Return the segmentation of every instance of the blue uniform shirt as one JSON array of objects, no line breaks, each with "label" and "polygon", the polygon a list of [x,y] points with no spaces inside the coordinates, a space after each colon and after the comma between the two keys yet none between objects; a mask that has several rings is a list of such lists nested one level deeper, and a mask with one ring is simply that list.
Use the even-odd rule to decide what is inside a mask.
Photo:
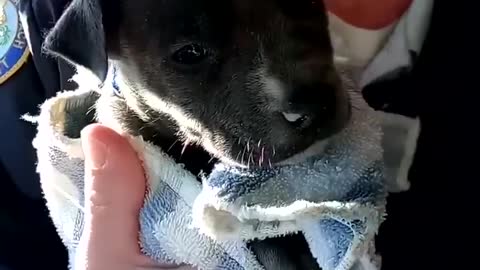
[{"label": "blue uniform shirt", "polygon": [[[35,115],[38,111],[38,105],[59,90],[68,89],[73,87],[68,80],[73,71],[71,67],[60,61],[43,56],[40,52],[42,39],[41,35],[50,29],[53,22],[60,16],[63,6],[68,2],[64,0],[49,1],[33,0],[7,0],[5,7],[0,7],[0,118],[0,163],[8,175],[25,195],[35,198],[40,198],[41,194],[34,166],[35,162],[35,155],[31,143],[35,130],[33,125],[20,119],[22,115],[27,113]],[[21,10],[24,18],[28,25],[28,33],[23,29],[17,10]],[[11,38],[4,38],[6,43],[2,45],[2,27],[8,30]],[[30,54],[27,42],[27,36],[31,43],[32,52]],[[2,10],[6,18],[2,26]]]}]

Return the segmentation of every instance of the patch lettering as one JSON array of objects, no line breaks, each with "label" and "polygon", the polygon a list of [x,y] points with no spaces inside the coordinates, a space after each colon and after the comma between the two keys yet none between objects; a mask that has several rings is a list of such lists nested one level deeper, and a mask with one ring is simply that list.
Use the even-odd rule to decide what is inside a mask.
[{"label": "patch lettering", "polygon": [[29,53],[28,45],[25,32],[22,26],[19,18],[18,7],[20,0],[0,0],[0,84],[2,84],[18,71],[28,59]]}]

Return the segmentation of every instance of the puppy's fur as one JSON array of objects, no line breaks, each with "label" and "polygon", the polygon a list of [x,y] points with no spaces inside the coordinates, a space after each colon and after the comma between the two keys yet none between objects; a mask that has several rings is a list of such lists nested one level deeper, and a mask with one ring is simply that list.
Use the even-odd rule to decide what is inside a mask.
[{"label": "puppy's fur", "polygon": [[[347,121],[349,113],[348,97],[340,86],[340,81],[335,71],[326,15],[322,1],[259,0],[136,0],[73,0],[46,39],[45,49],[91,71],[103,82],[107,72],[108,59],[114,60],[123,81],[124,104],[113,105],[117,115],[131,132],[138,132],[162,146],[169,147],[177,140],[196,143],[216,157],[241,165],[269,166],[285,159],[305,149],[315,141],[325,139],[339,130]],[[297,121],[286,121],[286,115],[302,118]]]},{"label": "puppy's fur", "polygon": [[[44,42],[46,51],[89,70],[103,82],[106,78],[109,59],[118,69],[123,98],[109,104],[126,129],[136,135],[140,135],[162,147],[194,173],[209,169],[208,162],[212,156],[242,166],[271,166],[304,150],[315,142],[330,137],[341,129],[348,120],[350,111],[348,96],[341,86],[340,79],[335,70],[326,14],[322,1],[316,0],[73,0]],[[181,146],[186,140],[201,147],[183,153],[175,146]]]}]

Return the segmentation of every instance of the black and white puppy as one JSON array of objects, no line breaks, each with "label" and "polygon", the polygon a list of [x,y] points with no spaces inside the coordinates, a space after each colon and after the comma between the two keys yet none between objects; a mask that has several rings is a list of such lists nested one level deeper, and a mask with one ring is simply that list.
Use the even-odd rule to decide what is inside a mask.
[{"label": "black and white puppy", "polygon": [[[99,103],[96,110],[109,110],[125,129],[135,135],[140,135],[161,147],[194,173],[210,171],[214,158],[242,166],[273,166],[300,154],[317,142],[325,140],[343,128],[350,117],[350,103],[346,90],[341,87],[341,80],[335,69],[333,52],[328,29],[328,20],[322,0],[73,0],[46,38],[45,48],[48,53],[61,57],[76,65],[92,72],[101,83],[106,81],[109,62],[116,66],[122,98],[104,98],[107,102]],[[291,239],[286,247],[301,255],[296,259],[315,266],[314,260],[304,260],[298,239]],[[195,145],[183,152],[186,141]]]},{"label": "black and white puppy", "polygon": [[109,60],[113,61],[121,75],[123,99],[110,106],[125,128],[169,150],[174,157],[179,158],[182,152],[171,145],[180,145],[187,141],[200,147],[189,151],[196,156],[184,156],[182,161],[194,172],[204,170],[212,156],[242,166],[271,166],[303,151],[317,141],[325,139],[339,131],[348,120],[350,110],[348,97],[335,70],[325,8],[321,0],[150,0],[73,0],[47,37],[45,44],[46,51],[93,72],[102,82],[106,78]]}]

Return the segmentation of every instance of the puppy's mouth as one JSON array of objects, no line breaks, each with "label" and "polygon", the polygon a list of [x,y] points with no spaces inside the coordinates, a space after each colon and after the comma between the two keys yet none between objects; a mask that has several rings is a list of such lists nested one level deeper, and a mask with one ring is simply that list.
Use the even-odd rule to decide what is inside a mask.
[{"label": "puppy's mouth", "polygon": [[[226,153],[214,150],[208,152],[216,152],[216,157],[223,162],[235,167],[246,168],[269,168],[300,163],[311,157],[319,155],[324,152],[325,149],[331,140],[337,133],[330,135],[332,136],[317,139],[313,138],[306,138],[293,147],[285,148],[261,144],[261,142],[251,143],[253,142],[247,142],[243,145],[232,147],[230,151]],[[216,147],[210,144],[210,148],[216,149]]]},{"label": "puppy's mouth", "polygon": [[209,152],[219,160],[231,166],[242,168],[264,168],[266,169],[281,166],[300,163],[309,158],[321,154],[329,143],[330,137],[317,140],[312,140],[313,142],[309,144],[304,143],[293,148],[285,149],[278,147],[266,145],[262,145],[261,142],[247,142],[242,146],[232,147],[232,150],[227,153],[216,150],[217,148],[213,145],[209,143]]}]

